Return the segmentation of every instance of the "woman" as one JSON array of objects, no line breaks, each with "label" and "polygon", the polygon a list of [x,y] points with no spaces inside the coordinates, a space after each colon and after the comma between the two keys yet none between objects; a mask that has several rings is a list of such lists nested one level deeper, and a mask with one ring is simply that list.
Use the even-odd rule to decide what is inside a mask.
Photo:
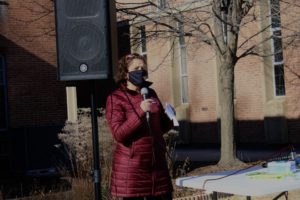
[{"label": "woman", "polygon": [[[165,142],[163,138],[163,134],[172,128],[172,122],[165,114],[161,103],[153,89],[148,88],[152,83],[144,80],[144,78],[147,74],[146,70],[146,63],[142,55],[136,54],[130,54],[120,59],[117,73],[115,79],[118,84],[118,88],[107,98],[106,109],[106,118],[114,138],[117,143],[114,153],[114,157],[112,169],[111,192],[114,197],[122,198],[125,200],[133,199],[131,200],[172,200],[172,186],[165,156],[166,150]],[[147,88],[148,92],[147,99],[140,93],[142,88]],[[147,111],[150,117],[146,120]]]}]

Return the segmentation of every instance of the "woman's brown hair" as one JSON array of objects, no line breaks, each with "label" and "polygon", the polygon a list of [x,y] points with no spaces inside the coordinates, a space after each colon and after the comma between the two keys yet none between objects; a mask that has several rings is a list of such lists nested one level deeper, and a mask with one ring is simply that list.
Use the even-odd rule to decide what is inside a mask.
[{"label": "woman's brown hair", "polygon": [[124,56],[120,59],[118,63],[118,67],[115,75],[114,78],[117,84],[118,83],[119,83],[126,80],[126,78],[128,71],[128,67],[132,61],[132,60],[136,59],[140,59],[141,60],[146,64],[145,58],[142,55],[135,53],[131,54],[128,54]]}]

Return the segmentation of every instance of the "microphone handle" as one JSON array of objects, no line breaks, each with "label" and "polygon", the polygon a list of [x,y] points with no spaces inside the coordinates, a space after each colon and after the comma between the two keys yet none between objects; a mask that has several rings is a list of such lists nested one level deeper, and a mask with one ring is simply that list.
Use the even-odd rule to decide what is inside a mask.
[{"label": "microphone handle", "polygon": [[[149,122],[150,116],[150,115],[149,111],[146,111],[146,118],[147,122]],[[143,94],[143,99],[146,100],[147,99],[146,94]]]},{"label": "microphone handle", "polygon": [[150,115],[148,110],[146,113],[146,118],[149,123],[149,121]]}]

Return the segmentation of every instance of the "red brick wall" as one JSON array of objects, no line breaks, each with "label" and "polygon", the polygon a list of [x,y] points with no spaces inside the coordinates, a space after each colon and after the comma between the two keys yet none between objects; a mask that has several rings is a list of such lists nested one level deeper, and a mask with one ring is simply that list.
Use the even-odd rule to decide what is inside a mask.
[{"label": "red brick wall", "polygon": [[285,46],[284,57],[284,62],[285,66],[284,71],[285,75],[286,97],[286,116],[288,120],[288,133],[290,143],[300,142],[300,80],[300,69],[299,65],[300,61],[300,47],[299,49],[300,41],[299,36],[292,36],[295,34],[289,30],[300,30],[300,25],[299,21],[300,15],[298,11],[297,6],[293,6],[294,4],[293,0],[288,0],[287,3],[281,3],[281,19],[283,24],[288,24],[288,28],[283,28],[282,32],[284,36],[291,36],[293,37],[283,37],[284,44],[290,44]]},{"label": "red brick wall", "polygon": [[[40,5],[28,0],[22,1],[12,0],[6,8],[2,19],[4,23],[0,31],[1,37],[1,42],[0,51],[6,56],[7,75],[8,97],[9,126],[13,128],[27,126],[38,126],[63,124],[66,119],[66,110],[65,83],[57,81],[56,50],[54,23],[53,2],[48,0],[38,1]],[[47,9],[43,8],[44,5]]]}]

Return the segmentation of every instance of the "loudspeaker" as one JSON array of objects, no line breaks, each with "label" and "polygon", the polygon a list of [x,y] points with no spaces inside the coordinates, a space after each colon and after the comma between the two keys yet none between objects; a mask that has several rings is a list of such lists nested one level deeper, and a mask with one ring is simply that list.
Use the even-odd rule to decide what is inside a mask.
[{"label": "loudspeaker", "polygon": [[102,79],[106,79],[112,74],[112,45],[111,41],[116,40],[113,28],[116,26],[114,1],[106,0],[55,0],[56,35],[57,54],[58,74],[58,80],[81,80]]}]

